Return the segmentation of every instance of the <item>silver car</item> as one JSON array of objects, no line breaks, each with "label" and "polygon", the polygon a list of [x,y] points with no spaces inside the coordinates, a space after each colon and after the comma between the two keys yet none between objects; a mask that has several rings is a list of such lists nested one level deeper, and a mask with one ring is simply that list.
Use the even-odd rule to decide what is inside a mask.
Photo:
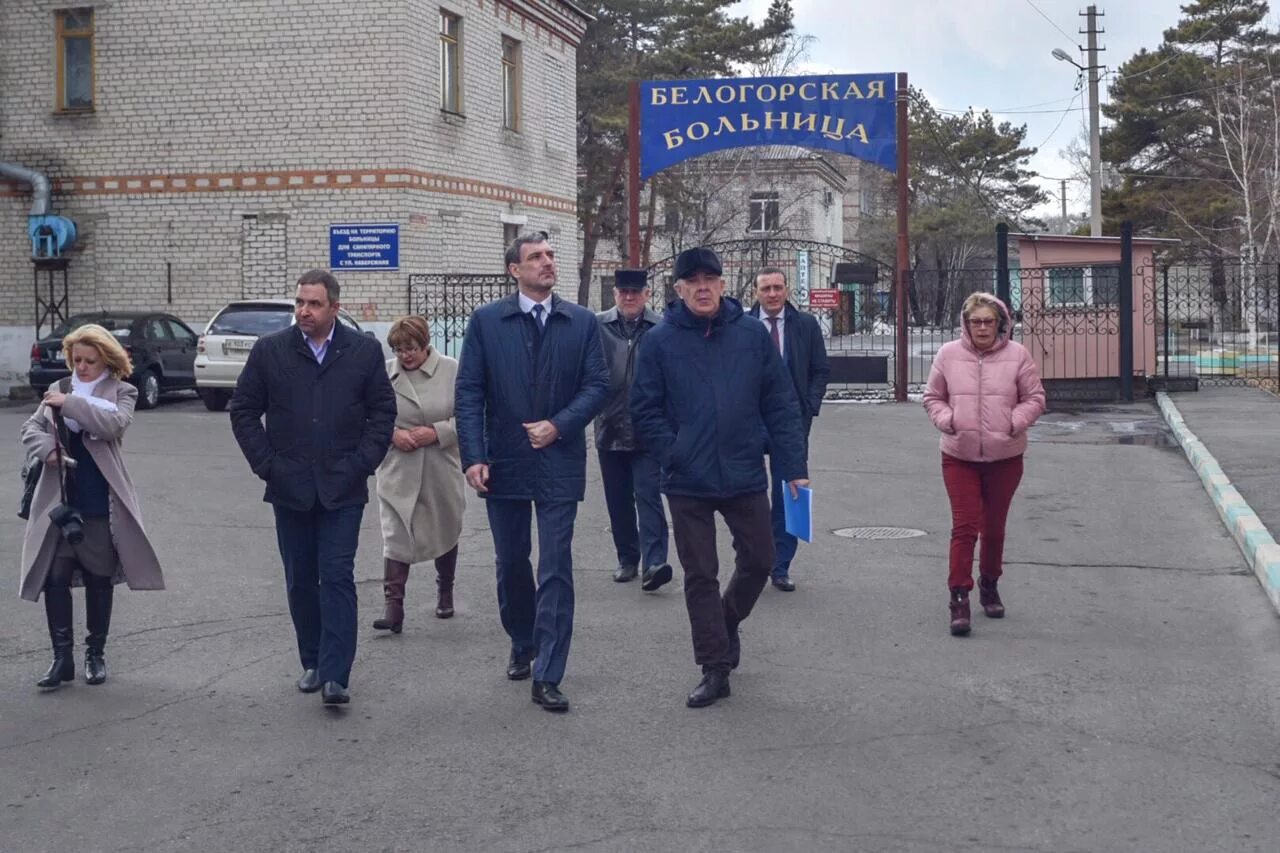
[{"label": "silver car", "polygon": [[[209,411],[223,411],[227,405],[248,355],[257,339],[295,324],[294,302],[286,299],[262,299],[232,302],[219,311],[208,324],[198,341],[195,362],[196,390]],[[357,333],[373,335],[364,331],[356,321],[344,311],[339,310],[338,320]]]}]

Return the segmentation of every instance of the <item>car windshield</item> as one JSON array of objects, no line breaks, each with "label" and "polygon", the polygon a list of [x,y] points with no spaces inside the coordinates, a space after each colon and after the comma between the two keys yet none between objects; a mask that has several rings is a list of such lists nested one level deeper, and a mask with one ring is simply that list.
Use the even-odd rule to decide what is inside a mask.
[{"label": "car windshield", "polygon": [[78,315],[70,318],[65,322],[55,327],[50,333],[50,337],[62,338],[74,330],[91,323],[99,325],[111,332],[118,338],[126,338],[130,335],[133,319],[99,315]]},{"label": "car windshield", "polygon": [[292,323],[293,312],[289,306],[255,305],[227,306],[210,324],[206,334],[227,335],[263,336],[288,327]]}]

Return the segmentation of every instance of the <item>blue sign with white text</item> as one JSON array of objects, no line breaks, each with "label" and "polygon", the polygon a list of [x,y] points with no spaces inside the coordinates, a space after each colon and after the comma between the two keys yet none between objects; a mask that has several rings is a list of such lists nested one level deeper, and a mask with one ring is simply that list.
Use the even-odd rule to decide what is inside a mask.
[{"label": "blue sign with white text", "polygon": [[376,223],[371,224],[333,224],[329,225],[330,249],[330,270],[373,271],[399,270],[399,223]]},{"label": "blue sign with white text", "polygon": [[645,178],[687,159],[736,146],[790,145],[829,150],[851,155],[896,172],[897,143],[895,74],[880,74],[652,81],[640,83],[641,178]]}]

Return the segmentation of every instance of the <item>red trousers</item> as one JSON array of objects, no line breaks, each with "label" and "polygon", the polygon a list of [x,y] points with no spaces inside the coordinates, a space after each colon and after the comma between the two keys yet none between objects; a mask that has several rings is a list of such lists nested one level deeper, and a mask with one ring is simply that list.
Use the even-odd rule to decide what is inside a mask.
[{"label": "red trousers", "polygon": [[1023,473],[1023,455],[994,462],[967,462],[942,453],[943,479],[952,509],[952,528],[949,556],[948,588],[970,590],[974,587],[972,572],[975,544],[981,536],[979,563],[981,576],[993,580],[1001,577],[1006,522],[1010,505]]}]

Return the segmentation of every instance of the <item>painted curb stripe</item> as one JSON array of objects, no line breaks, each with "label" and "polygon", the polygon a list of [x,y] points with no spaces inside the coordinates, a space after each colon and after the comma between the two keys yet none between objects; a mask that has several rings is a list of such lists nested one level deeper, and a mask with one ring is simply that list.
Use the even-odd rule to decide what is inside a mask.
[{"label": "painted curb stripe", "polygon": [[1212,501],[1221,519],[1255,574],[1274,608],[1280,612],[1280,546],[1256,514],[1232,484],[1208,449],[1187,426],[1181,414],[1166,392],[1157,392],[1158,405],[1166,422]]}]

